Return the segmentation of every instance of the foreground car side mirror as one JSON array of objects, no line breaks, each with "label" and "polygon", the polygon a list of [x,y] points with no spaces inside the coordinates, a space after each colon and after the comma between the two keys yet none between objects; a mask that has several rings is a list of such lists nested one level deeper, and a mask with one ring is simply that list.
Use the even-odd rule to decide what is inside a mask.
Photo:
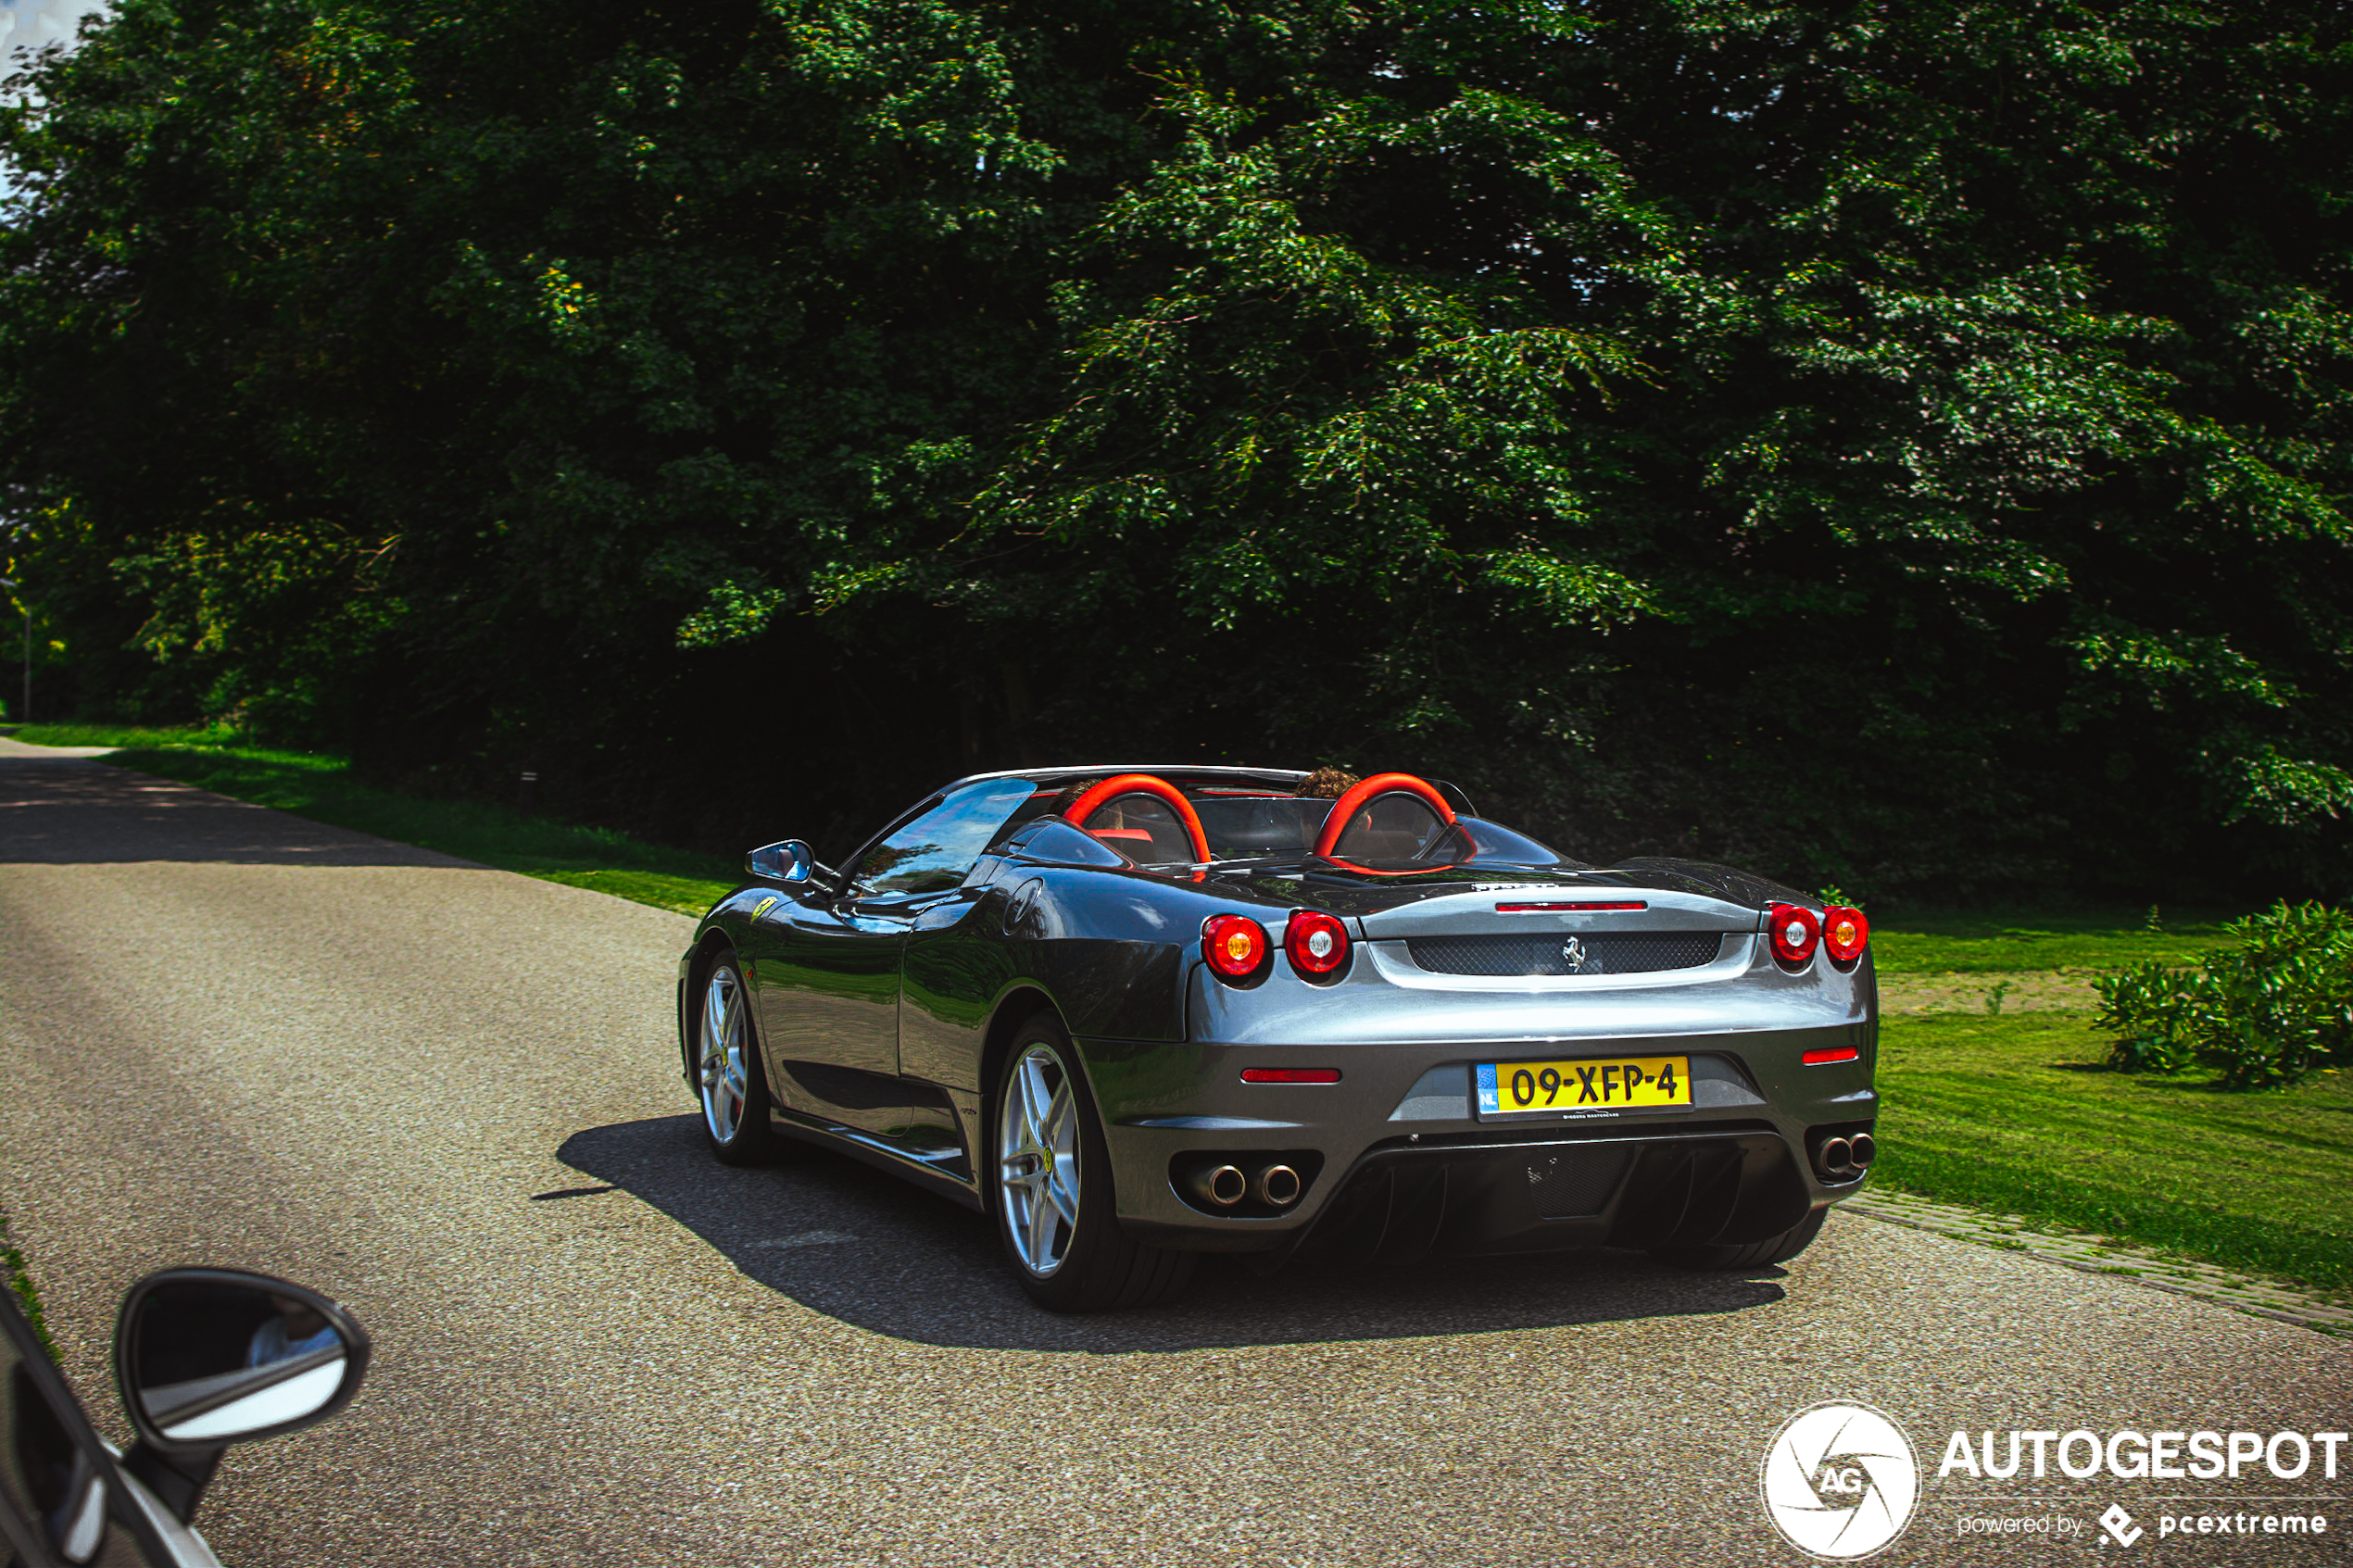
[{"label": "foreground car side mirror", "polygon": [[764,880],[790,883],[807,882],[820,869],[810,846],[799,840],[787,840],[751,850],[746,857],[746,870],[750,876]]},{"label": "foreground car side mirror", "polygon": [[150,1274],[131,1287],[120,1311],[114,1348],[118,1386],[140,1442],[124,1462],[183,1521],[190,1517],[224,1445],[285,1434],[328,1418],[349,1402],[363,1381],[371,1352],[369,1336],[340,1305],[315,1292],[268,1275],[221,1269],[179,1268]]}]

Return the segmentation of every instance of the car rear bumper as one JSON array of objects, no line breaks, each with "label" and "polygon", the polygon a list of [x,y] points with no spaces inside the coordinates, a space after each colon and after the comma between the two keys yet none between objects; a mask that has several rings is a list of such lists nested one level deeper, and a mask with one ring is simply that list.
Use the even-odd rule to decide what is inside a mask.
[{"label": "car rear bumper", "polygon": [[[1104,1124],[1124,1227],[1140,1239],[1189,1249],[1273,1252],[1331,1250],[1384,1257],[1541,1250],[1603,1245],[1640,1247],[1762,1241],[1860,1188],[1859,1177],[1827,1178],[1811,1158],[1829,1128],[1850,1134],[1875,1123],[1874,1029],[1846,1026],[1595,1042],[1384,1044],[1346,1048],[1079,1040]],[[1480,1120],[1469,1097],[1470,1070],[1479,1061],[1590,1059],[1620,1054],[1690,1058],[1693,1105],[1521,1121]],[[1273,1160],[1290,1165],[1305,1181],[1297,1203],[1278,1209],[1252,1198],[1224,1210],[1186,1179],[1225,1161],[1253,1176]],[[1343,1076],[1334,1085],[1244,1085],[1243,1066],[1337,1067]],[[1854,1060],[1806,1066],[1805,1054],[1852,1049]]]}]

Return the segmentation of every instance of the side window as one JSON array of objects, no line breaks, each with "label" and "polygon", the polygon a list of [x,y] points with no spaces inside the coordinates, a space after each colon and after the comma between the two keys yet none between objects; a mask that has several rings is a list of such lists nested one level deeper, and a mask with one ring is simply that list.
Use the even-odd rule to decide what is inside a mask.
[{"label": "side window", "polygon": [[1459,817],[1457,825],[1471,837],[1474,861],[1534,866],[1562,865],[1583,870],[1581,862],[1570,861],[1546,845],[1493,822],[1469,816]]},{"label": "side window", "polygon": [[41,1424],[41,1415],[32,1412],[39,1395],[31,1388],[17,1346],[8,1336],[0,1333],[0,1550],[6,1550],[5,1562],[11,1565],[41,1561],[55,1550],[43,1540],[36,1522],[40,1516],[34,1502],[32,1480],[46,1468],[37,1461],[28,1465],[26,1454],[39,1451],[42,1437],[27,1426]]},{"label": "side window", "polygon": [[868,889],[870,896],[902,898],[951,889],[961,884],[1001,826],[1032,797],[1034,786],[1024,779],[990,780],[959,790],[900,827],[862,856],[851,872],[851,879]]},{"label": "side window", "polygon": [[31,1358],[39,1354],[38,1345],[6,1298],[0,1298],[0,1547],[12,1549],[6,1562],[55,1561],[94,1568],[167,1561],[150,1556],[109,1513],[113,1489],[97,1445],[82,1414],[52,1379],[38,1376]]}]

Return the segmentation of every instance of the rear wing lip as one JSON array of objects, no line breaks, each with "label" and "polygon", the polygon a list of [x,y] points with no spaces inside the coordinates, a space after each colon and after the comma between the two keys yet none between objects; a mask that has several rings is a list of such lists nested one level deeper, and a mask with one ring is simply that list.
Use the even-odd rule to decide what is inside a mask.
[{"label": "rear wing lip", "polygon": [[[1600,931],[1705,932],[1749,935],[1760,929],[1761,913],[1753,908],[1701,894],[1652,888],[1498,889],[1493,887],[1422,899],[1358,918],[1365,941],[1447,935],[1560,933],[1569,935]],[[1500,913],[1497,905],[1550,902],[1642,902],[1640,910],[1531,910]]]}]

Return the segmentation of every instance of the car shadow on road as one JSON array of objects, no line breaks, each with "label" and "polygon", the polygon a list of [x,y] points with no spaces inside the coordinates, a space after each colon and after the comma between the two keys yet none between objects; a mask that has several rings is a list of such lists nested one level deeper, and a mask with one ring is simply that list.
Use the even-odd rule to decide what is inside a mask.
[{"label": "car shadow on road", "polygon": [[[1422,1336],[1736,1311],[1781,1300],[1780,1268],[1702,1274],[1669,1269],[1636,1253],[1607,1251],[1429,1261],[1416,1266],[1355,1267],[1303,1263],[1262,1275],[1242,1257],[1205,1255],[1191,1289],[1166,1307],[1064,1318],[1032,1306],[1004,1270],[988,1220],[845,1157],[808,1149],[770,1169],[733,1170],[712,1160],[693,1114],[598,1126],[571,1135],[558,1152],[566,1165],[639,1198],[692,1230],[749,1277],[813,1310],[875,1332],[940,1346],[1109,1353]],[[598,1189],[582,1188],[542,1197],[588,1197]]]}]

